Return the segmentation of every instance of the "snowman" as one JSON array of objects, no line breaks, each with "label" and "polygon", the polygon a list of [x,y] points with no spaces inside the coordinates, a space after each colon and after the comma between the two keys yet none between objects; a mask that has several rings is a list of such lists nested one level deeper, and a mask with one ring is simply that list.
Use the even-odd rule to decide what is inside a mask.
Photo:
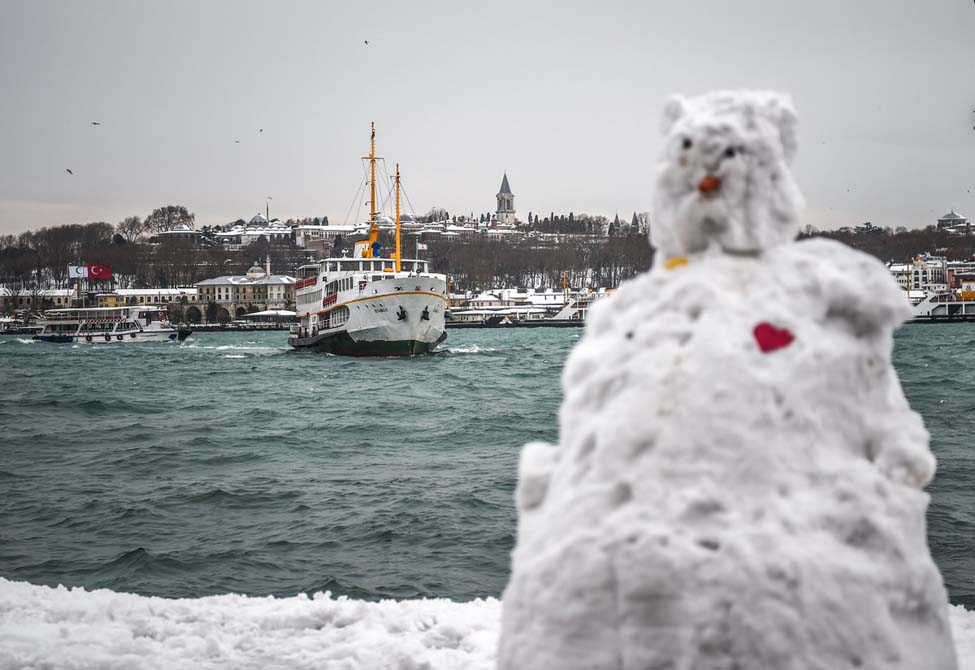
[{"label": "snowman", "polygon": [[943,582],[926,546],[926,486],[936,468],[921,417],[910,409],[891,363],[892,330],[911,315],[907,299],[879,261],[833,241],[816,239],[795,243],[801,196],[789,168],[797,150],[795,110],[787,96],[743,90],[672,99],[664,109],[664,147],[657,174],[651,234],[657,255],[653,270],[622,285],[615,295],[593,308],[583,337],[564,367],[559,444],[530,443],[522,451],[516,497],[519,525],[510,581],[504,595],[498,668],[646,668],[681,670],[840,670],[851,669],[950,670],[957,667]]}]

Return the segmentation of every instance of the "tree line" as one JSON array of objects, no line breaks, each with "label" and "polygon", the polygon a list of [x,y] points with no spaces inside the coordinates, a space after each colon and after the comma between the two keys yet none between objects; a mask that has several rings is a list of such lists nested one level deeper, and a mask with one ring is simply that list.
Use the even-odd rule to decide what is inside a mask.
[{"label": "tree line", "polygon": [[647,237],[639,232],[610,238],[566,237],[557,244],[537,245],[530,240],[514,241],[478,236],[430,242],[426,254],[436,272],[450,275],[453,289],[477,291],[492,288],[534,287],[561,289],[563,274],[574,289],[603,286],[614,287],[650,267],[652,254]]},{"label": "tree line", "polygon": [[146,234],[134,235],[125,220],[114,226],[106,222],[98,222],[47,227],[14,235],[0,235],[0,284],[15,289],[65,288],[69,286],[68,266],[89,263],[107,265],[113,271],[113,282],[116,286],[137,288],[152,287],[168,288],[191,286],[204,279],[231,274],[242,274],[256,261],[263,267],[267,256],[271,257],[272,271],[278,274],[290,274],[307,256],[291,244],[272,244],[263,237],[240,250],[232,251],[219,246],[197,247],[187,240],[168,240],[149,244]]},{"label": "tree line", "polygon": [[975,257],[975,234],[959,234],[931,225],[921,229],[909,229],[902,227],[896,229],[878,227],[869,222],[857,226],[841,228],[837,230],[821,231],[808,227],[800,234],[800,238],[820,236],[834,239],[873,256],[886,263],[892,262],[899,263],[908,262],[917,255],[928,253],[946,257],[950,261],[968,260]]},{"label": "tree line", "polygon": [[[263,238],[240,250],[232,251],[218,245],[197,247],[185,240],[149,241],[155,233],[194,223],[194,215],[179,205],[158,208],[144,219],[129,216],[115,225],[105,222],[52,226],[15,235],[0,235],[0,284],[16,289],[64,288],[70,285],[67,266],[91,262],[112,267],[115,285],[126,287],[188,287],[204,279],[231,274],[242,274],[257,260],[262,267],[266,256],[270,255],[274,273],[289,274],[309,259],[309,253],[290,242],[273,244]],[[430,241],[420,255],[430,261],[436,271],[450,274],[455,288],[468,290],[522,286],[559,288],[564,272],[574,288],[613,286],[649,268],[653,254],[647,241],[648,215],[635,213],[629,222],[584,214],[551,214],[542,218],[529,212],[530,223],[520,226],[528,235],[514,239],[496,239],[482,235]],[[975,258],[975,235],[954,233],[932,226],[922,229],[889,229],[868,223],[832,231],[819,231],[807,226],[799,238],[821,236],[835,239],[887,262],[905,262],[926,251],[947,257],[950,261]],[[558,241],[530,236],[530,231],[559,234]],[[392,251],[392,238],[385,232],[382,239],[385,253]],[[404,255],[412,257],[411,243],[404,241]]]}]

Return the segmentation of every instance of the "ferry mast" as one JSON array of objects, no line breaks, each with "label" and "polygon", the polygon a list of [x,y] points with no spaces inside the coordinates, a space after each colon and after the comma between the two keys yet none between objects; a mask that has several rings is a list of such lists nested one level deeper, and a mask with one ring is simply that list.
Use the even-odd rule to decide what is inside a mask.
[{"label": "ferry mast", "polygon": [[395,272],[401,272],[401,246],[400,223],[400,176],[399,163],[396,163],[395,186],[395,242],[396,246],[395,257]]},{"label": "ferry mast", "polygon": [[371,122],[371,146],[369,159],[370,159],[371,178],[370,179],[371,192],[370,205],[370,222],[375,222],[377,217],[376,202],[376,172],[375,135],[376,137],[374,122]]}]

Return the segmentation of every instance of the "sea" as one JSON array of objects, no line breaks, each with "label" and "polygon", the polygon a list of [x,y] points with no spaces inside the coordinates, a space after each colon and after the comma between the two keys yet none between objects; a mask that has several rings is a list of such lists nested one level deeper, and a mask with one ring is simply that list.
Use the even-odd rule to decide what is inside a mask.
[{"label": "sea", "polygon": [[[39,584],[80,586],[170,597],[194,597],[231,592],[283,596],[326,590],[360,599],[443,597],[461,601],[502,594],[517,526],[513,500],[519,449],[531,440],[556,441],[561,368],[581,329],[453,329],[439,354],[411,359],[352,359],[289,351],[284,332],[198,334],[183,343],[107,346],[42,344],[23,337],[0,337],[0,577]],[[929,542],[953,602],[975,608],[975,457],[975,325],[905,325],[896,332],[894,358],[907,397],[924,418],[939,462],[928,515]]]}]

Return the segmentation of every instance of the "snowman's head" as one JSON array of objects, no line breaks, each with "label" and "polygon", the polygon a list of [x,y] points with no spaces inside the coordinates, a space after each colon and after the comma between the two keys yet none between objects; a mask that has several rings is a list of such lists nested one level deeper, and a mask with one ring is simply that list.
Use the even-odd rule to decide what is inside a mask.
[{"label": "snowman's head", "polygon": [[651,225],[651,241],[663,258],[693,254],[715,246],[728,253],[756,254],[772,246],[792,240],[798,231],[797,214],[803,200],[788,168],[797,149],[796,115],[788,96],[772,92],[729,91],[709,93],[695,98],[673,97],[664,110],[663,129],[666,138],[658,172]]}]

